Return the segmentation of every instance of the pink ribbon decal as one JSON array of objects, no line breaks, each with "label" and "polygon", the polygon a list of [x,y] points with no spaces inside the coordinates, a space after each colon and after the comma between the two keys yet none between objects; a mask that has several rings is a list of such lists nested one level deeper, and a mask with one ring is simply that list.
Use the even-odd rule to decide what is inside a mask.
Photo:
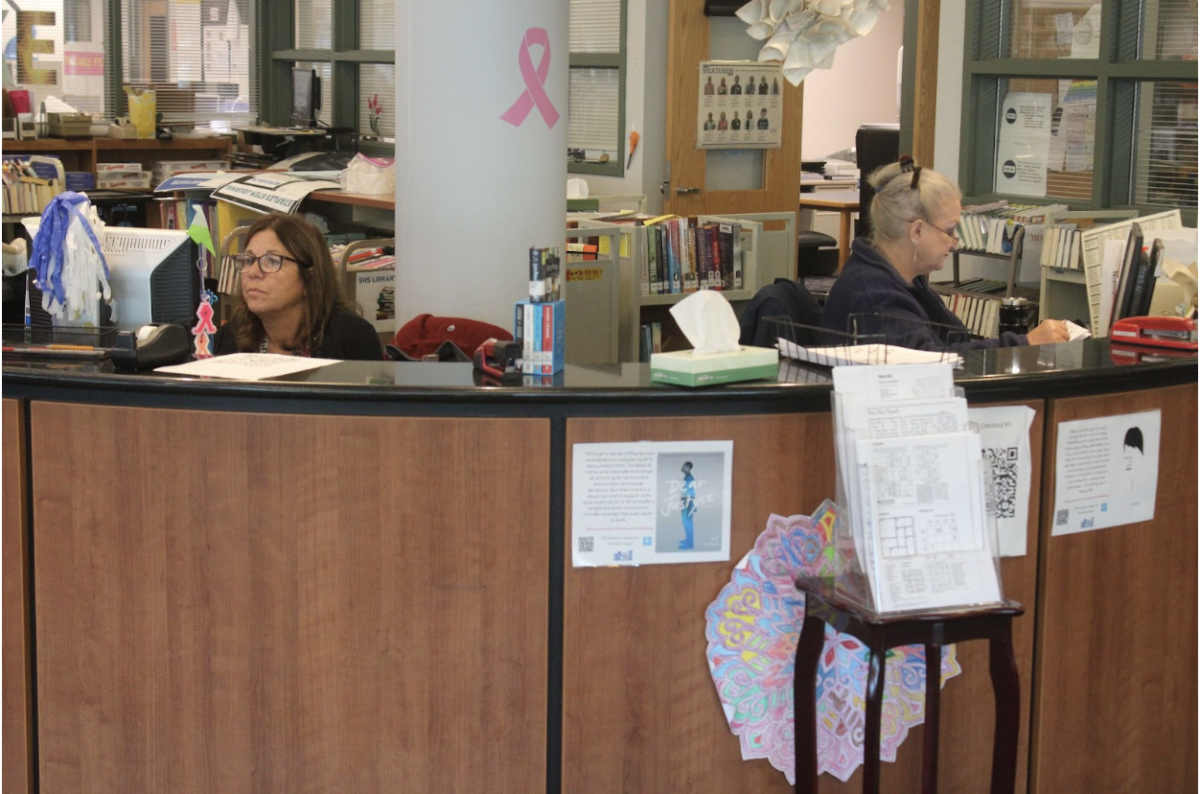
[{"label": "pink ribbon decal", "polygon": [[[521,95],[500,118],[514,126],[521,126],[535,105],[550,129],[557,123],[559,115],[544,89],[544,84],[549,71],[550,61],[550,47],[547,30],[540,28],[529,28],[524,35],[518,57],[519,67],[526,87]],[[535,70],[528,49],[533,45],[541,45],[543,50],[540,62]]]}]

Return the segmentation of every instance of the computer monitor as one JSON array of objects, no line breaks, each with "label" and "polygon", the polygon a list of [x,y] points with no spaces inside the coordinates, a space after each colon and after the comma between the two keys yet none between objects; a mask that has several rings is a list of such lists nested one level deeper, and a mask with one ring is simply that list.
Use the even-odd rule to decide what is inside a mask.
[{"label": "computer monitor", "polygon": [[320,109],[320,80],[315,69],[296,67],[292,69],[292,104],[290,121],[293,126],[307,128],[317,126],[317,116]]},{"label": "computer monitor", "polygon": [[881,166],[896,162],[899,158],[899,143],[900,133],[899,124],[891,123],[863,124],[857,131],[855,140],[856,162],[860,174],[859,217],[855,236],[869,236],[871,232],[869,210],[875,192],[867,180],[872,172]]},{"label": "computer monitor", "polygon": [[[135,331],[147,323],[175,323],[189,328],[196,323],[196,312],[199,302],[200,276],[196,264],[197,250],[185,231],[106,226],[102,243],[102,251],[108,266],[112,301],[108,310],[102,312],[101,326],[115,325],[119,330]],[[41,292],[32,286],[32,277],[30,283],[31,325],[50,326],[51,318],[41,307]],[[22,221],[33,238],[38,232],[41,219],[32,218]]]},{"label": "computer monitor", "polygon": [[189,327],[196,322],[196,311],[199,301],[199,273],[196,263],[196,249],[185,231],[110,226],[106,228],[102,248],[109,267],[116,326],[122,330],[134,330],[148,323],[175,323]]}]

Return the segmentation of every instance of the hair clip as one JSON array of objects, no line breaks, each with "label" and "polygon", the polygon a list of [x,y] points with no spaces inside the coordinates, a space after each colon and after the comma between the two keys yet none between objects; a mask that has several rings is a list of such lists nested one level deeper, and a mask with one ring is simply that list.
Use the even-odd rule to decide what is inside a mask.
[{"label": "hair clip", "polygon": [[910,184],[910,188],[915,189],[917,188],[921,170],[921,166],[915,166],[915,162],[911,156],[906,154],[901,156],[898,161],[902,173],[912,173],[912,179]]}]

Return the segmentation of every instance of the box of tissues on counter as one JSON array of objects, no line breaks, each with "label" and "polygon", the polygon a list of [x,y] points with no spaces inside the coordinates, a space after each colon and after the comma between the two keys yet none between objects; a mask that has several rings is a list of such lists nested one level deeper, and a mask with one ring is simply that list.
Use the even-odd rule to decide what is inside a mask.
[{"label": "box of tissues on counter", "polygon": [[728,301],[717,291],[703,290],[692,294],[675,305],[670,310],[681,330],[693,346],[692,350],[652,354],[650,361],[652,382],[688,386],[700,386],[760,379],[774,379],[778,369],[778,351],[774,349],[738,345],[740,330],[736,316]]}]

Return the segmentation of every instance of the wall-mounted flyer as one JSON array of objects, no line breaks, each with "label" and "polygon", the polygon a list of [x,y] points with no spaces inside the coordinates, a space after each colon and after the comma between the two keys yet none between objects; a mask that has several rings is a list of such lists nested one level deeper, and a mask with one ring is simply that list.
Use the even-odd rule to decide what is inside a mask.
[{"label": "wall-mounted flyer", "polygon": [[732,441],[574,444],[572,452],[572,560],[575,567],[722,561],[730,560]]},{"label": "wall-mounted flyer", "polygon": [[701,149],[781,148],[784,77],[779,64],[734,61],[701,62],[700,67],[697,125],[697,146]]},{"label": "wall-mounted flyer", "polygon": [[1052,535],[1061,535],[1108,528],[1153,520],[1155,511],[1161,429],[1161,411],[1151,411],[1067,422],[1059,424],[1055,460],[1055,490]]}]

